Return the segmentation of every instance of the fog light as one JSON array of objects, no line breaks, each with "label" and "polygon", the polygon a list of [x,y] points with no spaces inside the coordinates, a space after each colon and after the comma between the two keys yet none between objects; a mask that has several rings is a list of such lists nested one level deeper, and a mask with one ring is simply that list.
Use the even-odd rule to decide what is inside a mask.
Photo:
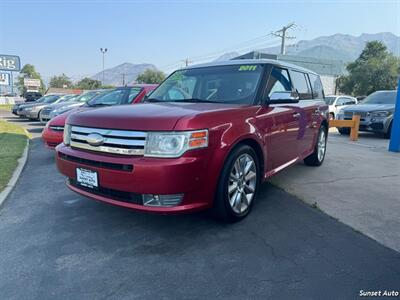
[{"label": "fog light", "polygon": [[146,195],[143,195],[143,205],[146,206],[168,207],[171,207],[176,206],[180,204],[183,198],[183,194],[163,195],[144,194]]}]

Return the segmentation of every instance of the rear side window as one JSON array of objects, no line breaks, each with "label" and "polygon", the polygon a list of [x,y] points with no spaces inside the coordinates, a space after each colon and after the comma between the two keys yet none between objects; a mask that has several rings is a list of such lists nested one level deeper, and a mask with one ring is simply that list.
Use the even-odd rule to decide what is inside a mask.
[{"label": "rear side window", "polygon": [[313,98],[319,98],[323,99],[324,97],[323,87],[320,79],[319,76],[318,76],[314,74],[309,74],[309,76],[311,84]]},{"label": "rear side window", "polygon": [[303,99],[312,99],[312,95],[310,86],[309,85],[307,75],[304,73],[296,71],[290,71],[290,74],[292,81],[294,87],[299,94],[299,98],[302,100]]}]

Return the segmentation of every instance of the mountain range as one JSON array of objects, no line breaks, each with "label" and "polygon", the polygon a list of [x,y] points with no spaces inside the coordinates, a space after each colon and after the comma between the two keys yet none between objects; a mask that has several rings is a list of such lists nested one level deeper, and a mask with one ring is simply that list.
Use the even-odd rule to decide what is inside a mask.
[{"label": "mountain range", "polygon": [[[155,65],[146,63],[138,64],[134,64],[126,62],[111,68],[104,70],[104,80],[103,85],[123,86],[123,83],[128,84],[135,82],[139,74],[143,73],[147,69],[157,70],[156,69]],[[99,72],[89,78],[102,81],[103,72]]]},{"label": "mountain range", "polygon": [[[323,36],[310,40],[301,40],[296,43],[287,46],[286,50],[286,54],[307,57],[311,57],[321,59],[340,60],[344,62],[349,62],[355,60],[362,51],[367,41],[377,40],[383,42],[387,47],[390,52],[397,56],[400,56],[400,37],[388,32],[381,32],[383,33],[369,34],[364,33],[358,36],[348,35],[350,34],[336,34],[329,36]],[[256,51],[272,54],[280,54],[280,46],[258,49],[253,49]],[[234,57],[245,53],[232,52],[224,54],[216,59],[217,61],[224,60],[228,57]]]}]

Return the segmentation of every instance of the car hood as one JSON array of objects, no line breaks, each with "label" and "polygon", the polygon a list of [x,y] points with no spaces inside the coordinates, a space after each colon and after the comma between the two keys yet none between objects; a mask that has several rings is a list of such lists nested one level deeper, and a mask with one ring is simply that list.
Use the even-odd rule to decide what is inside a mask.
[{"label": "car hood", "polygon": [[150,131],[158,130],[162,131],[169,130],[173,130],[178,121],[184,117],[188,117],[206,113],[234,109],[236,110],[242,106],[226,104],[202,103],[142,103],[142,104],[114,106],[95,109],[83,110],[77,111],[68,117],[67,123],[74,125],[91,127],[117,129]]},{"label": "car hood", "polygon": [[358,104],[356,105],[351,105],[344,108],[343,109],[344,112],[364,112],[383,111],[387,111],[394,110],[395,106],[394,104]]},{"label": "car hood", "polygon": [[46,108],[49,108],[53,110],[67,105],[67,102],[60,102],[62,103],[57,103],[51,104],[46,106]]}]

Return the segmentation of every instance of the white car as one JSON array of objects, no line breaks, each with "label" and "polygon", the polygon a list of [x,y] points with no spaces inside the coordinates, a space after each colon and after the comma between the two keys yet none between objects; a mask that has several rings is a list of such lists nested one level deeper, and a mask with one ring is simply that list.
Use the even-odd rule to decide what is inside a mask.
[{"label": "white car", "polygon": [[349,105],[354,105],[358,103],[357,99],[353,97],[345,95],[329,95],[325,97],[325,101],[328,106],[329,104],[329,109],[330,119],[335,119],[340,110],[345,107]]}]

